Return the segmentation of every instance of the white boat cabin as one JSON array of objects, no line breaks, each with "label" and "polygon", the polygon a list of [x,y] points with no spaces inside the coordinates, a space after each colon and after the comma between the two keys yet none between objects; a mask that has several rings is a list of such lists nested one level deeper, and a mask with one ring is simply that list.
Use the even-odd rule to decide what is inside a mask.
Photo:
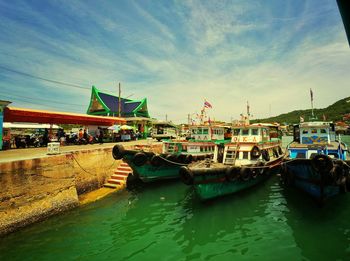
[{"label": "white boat cabin", "polygon": [[243,126],[239,126],[233,127],[231,143],[229,143],[224,146],[217,146],[214,155],[214,161],[237,166],[254,164],[258,161],[267,162],[281,157],[283,153],[281,146],[281,133],[278,126],[271,124],[264,124],[254,124]]},{"label": "white boat cabin", "polygon": [[200,125],[196,126],[192,126],[190,127],[191,139],[196,140],[206,141],[213,140],[224,140],[224,138],[225,128],[220,126],[219,126]]}]

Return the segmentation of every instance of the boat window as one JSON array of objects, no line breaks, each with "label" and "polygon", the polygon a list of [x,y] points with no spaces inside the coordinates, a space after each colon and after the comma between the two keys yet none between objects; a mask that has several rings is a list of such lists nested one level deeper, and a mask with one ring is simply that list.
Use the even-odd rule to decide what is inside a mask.
[{"label": "boat window", "polygon": [[258,135],[258,129],[251,129],[251,135]]},{"label": "boat window", "polygon": [[317,134],[317,129],[311,129],[311,133],[313,134]]},{"label": "boat window", "polygon": [[196,129],[192,129],[192,134],[196,134]]},{"label": "boat window", "polygon": [[208,134],[208,129],[206,128],[204,129],[203,130],[203,134]]},{"label": "boat window", "polygon": [[296,156],[296,158],[304,158],[305,160],[306,156],[306,153],[304,152],[298,152]]},{"label": "boat window", "polygon": [[320,129],[320,133],[322,134],[326,134],[327,133],[326,129]]},{"label": "boat window", "polygon": [[234,136],[238,136],[240,133],[240,129],[234,129],[233,132]]},{"label": "boat window", "polygon": [[249,153],[245,151],[244,153],[243,151],[243,159],[248,159],[248,155]]},{"label": "boat window", "polygon": [[332,157],[330,158],[334,158],[338,159],[339,158],[339,154],[335,152],[331,152],[333,153],[328,153],[328,156]]},{"label": "boat window", "polygon": [[246,136],[249,135],[249,129],[242,129],[242,135]]},{"label": "boat window", "polygon": [[306,129],[305,128],[302,132],[302,134],[308,134],[308,130]]}]

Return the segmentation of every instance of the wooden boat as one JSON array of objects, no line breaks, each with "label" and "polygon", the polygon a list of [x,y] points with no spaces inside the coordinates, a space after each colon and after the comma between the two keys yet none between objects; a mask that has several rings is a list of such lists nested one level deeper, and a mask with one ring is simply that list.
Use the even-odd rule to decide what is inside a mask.
[{"label": "wooden boat", "polygon": [[293,141],[287,147],[289,156],[282,166],[283,166],[281,175],[282,183],[288,186],[294,186],[304,191],[309,194],[322,204],[328,198],[332,197],[342,192],[350,190],[350,163],[347,159],[348,147],[340,139],[336,139],[334,124],[330,122],[320,121],[311,121],[309,122],[304,122],[294,126]]},{"label": "wooden boat", "polygon": [[230,142],[224,140],[224,127],[219,126],[201,125],[195,125],[190,127],[191,135],[191,140],[167,140],[163,141],[162,153],[149,152],[142,150],[126,150],[122,145],[118,144],[114,146],[112,154],[115,159],[122,159],[129,164],[137,178],[142,180],[144,182],[150,182],[158,180],[179,178],[179,171],[182,166],[186,166],[191,162],[213,157],[215,146],[217,144],[222,144],[225,142]]},{"label": "wooden boat", "polygon": [[200,199],[204,200],[234,193],[253,186],[265,180],[275,172],[277,172],[282,161],[284,154],[281,147],[281,133],[277,125],[260,123],[252,124],[246,121],[243,125],[233,126],[232,139],[230,143],[216,146],[213,161],[207,160],[190,164],[190,165],[181,168],[180,173],[180,178],[185,184],[193,186]]}]

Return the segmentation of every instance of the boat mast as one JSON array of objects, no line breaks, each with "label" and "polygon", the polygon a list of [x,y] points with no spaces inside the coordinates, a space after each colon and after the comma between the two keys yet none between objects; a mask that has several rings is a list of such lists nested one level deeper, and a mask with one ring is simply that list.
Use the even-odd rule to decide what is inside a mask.
[{"label": "boat mast", "polygon": [[310,93],[311,101],[312,115],[312,119],[315,119],[314,115],[313,102],[313,92],[311,88],[310,89]]}]

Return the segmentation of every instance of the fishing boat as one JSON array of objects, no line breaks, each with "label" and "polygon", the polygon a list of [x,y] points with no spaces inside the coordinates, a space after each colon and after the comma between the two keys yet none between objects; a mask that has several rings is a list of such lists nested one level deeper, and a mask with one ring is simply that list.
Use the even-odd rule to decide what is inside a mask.
[{"label": "fishing boat", "polygon": [[310,121],[308,122],[302,122],[294,126],[293,137],[293,141],[286,147],[290,155],[282,165],[283,166],[281,176],[282,183],[288,186],[296,187],[307,193],[317,200],[319,203],[324,204],[325,200],[338,194],[350,190],[350,163],[347,159],[348,148],[346,144],[340,140],[340,136],[336,137],[334,124],[332,122],[320,121]]},{"label": "fishing boat", "polygon": [[189,140],[183,139],[185,140],[163,140],[162,153],[149,152],[141,149],[137,150],[127,150],[120,144],[115,145],[112,151],[112,154],[115,159],[123,159],[123,161],[127,162],[132,169],[135,176],[144,182],[150,182],[158,180],[179,178],[179,171],[182,166],[186,166],[191,162],[213,157],[216,144],[222,144],[230,141],[224,139],[225,128],[223,126],[201,125],[190,126],[191,137]]},{"label": "fishing boat", "polygon": [[281,145],[281,133],[278,125],[261,123],[249,124],[249,117],[242,115],[242,119],[238,125],[232,127],[232,138],[230,143],[216,145],[213,160],[207,159],[203,161],[192,163],[180,169],[180,177],[183,183],[194,187],[196,193],[200,199],[205,200],[225,195],[234,193],[253,186],[265,180],[274,173],[278,171],[284,155]]}]

